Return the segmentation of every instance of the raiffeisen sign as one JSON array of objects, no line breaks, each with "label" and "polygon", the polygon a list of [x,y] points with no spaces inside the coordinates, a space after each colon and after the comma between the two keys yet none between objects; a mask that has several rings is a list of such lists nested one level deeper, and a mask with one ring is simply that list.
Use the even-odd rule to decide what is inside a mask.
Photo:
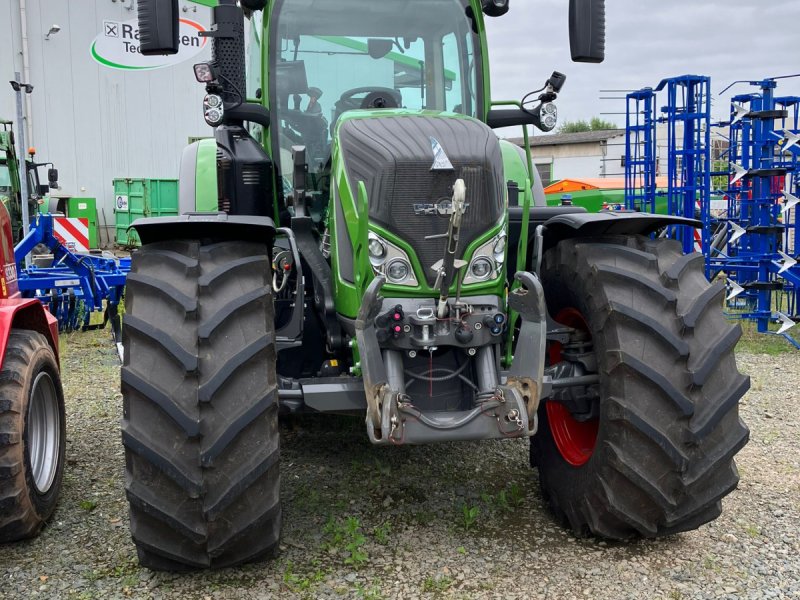
[{"label": "raiffeisen sign", "polygon": [[193,58],[205,48],[209,38],[200,37],[200,32],[205,30],[204,25],[188,19],[180,19],[179,51],[176,55],[160,56],[143,56],[140,51],[139,32],[137,19],[124,22],[105,20],[103,24],[103,30],[94,40],[91,46],[91,55],[95,61],[106,67],[123,70],[151,70],[171,66]]}]

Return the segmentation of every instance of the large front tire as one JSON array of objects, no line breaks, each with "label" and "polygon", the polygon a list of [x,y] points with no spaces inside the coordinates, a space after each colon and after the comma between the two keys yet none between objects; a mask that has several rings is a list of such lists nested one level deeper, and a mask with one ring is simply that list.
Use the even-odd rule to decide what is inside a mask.
[{"label": "large front tire", "polygon": [[267,245],[236,241],[207,244],[195,240],[148,244],[135,254],[127,284],[127,304],[123,330],[124,358],[122,386],[124,400],[123,435],[126,460],[126,491],[130,506],[131,531],[142,565],[159,571],[225,567],[251,561],[275,550],[279,538],[281,517],[279,497],[279,443],[271,276]]},{"label": "large front tire", "polygon": [[14,329],[9,336],[3,368],[0,372],[0,543],[11,542],[35,536],[55,510],[61,487],[65,456],[66,432],[64,402],[58,366],[53,350],[43,335],[32,330]]},{"label": "large front tire", "polygon": [[737,487],[738,476],[733,457],[747,442],[749,432],[738,416],[738,401],[749,388],[749,378],[738,372],[733,352],[741,329],[726,322],[720,308],[724,285],[710,285],[703,274],[703,257],[683,254],[677,242],[633,236],[615,236],[597,239],[564,241],[545,254],[542,275],[550,314],[574,328],[587,330],[592,342],[600,377],[598,418],[575,420],[563,405],[545,401],[540,410],[540,429],[531,442],[531,461],[539,470],[541,487],[552,512],[578,535],[592,534],[616,540],[667,535],[696,528],[718,517],[721,511],[721,499]]}]

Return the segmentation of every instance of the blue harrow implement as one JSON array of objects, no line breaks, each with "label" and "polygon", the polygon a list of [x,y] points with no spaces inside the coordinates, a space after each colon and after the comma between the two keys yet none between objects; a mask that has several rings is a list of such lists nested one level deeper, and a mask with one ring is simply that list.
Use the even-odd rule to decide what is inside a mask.
[{"label": "blue harrow implement", "polygon": [[[15,248],[20,293],[25,297],[39,299],[58,320],[60,331],[82,331],[103,328],[110,323],[114,339],[121,356],[121,319],[119,313],[119,304],[123,296],[127,274],[130,269],[130,258],[116,258],[108,253],[74,253],[54,234],[54,215],[44,214],[38,216],[27,234]],[[44,245],[53,256],[52,263],[47,266],[25,266],[25,259],[38,245]],[[90,324],[92,312],[104,312],[102,324]]]}]

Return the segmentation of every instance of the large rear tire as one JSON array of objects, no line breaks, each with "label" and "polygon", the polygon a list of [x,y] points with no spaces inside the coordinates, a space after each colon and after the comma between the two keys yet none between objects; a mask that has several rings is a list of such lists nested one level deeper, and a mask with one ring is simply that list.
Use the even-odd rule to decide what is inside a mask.
[{"label": "large rear tire", "polygon": [[569,326],[586,330],[591,337],[600,377],[598,417],[580,422],[561,404],[545,401],[539,412],[541,428],[531,441],[531,463],[538,467],[543,494],[555,515],[579,535],[593,534],[614,540],[663,536],[696,528],[720,516],[721,499],[737,487],[738,474],[732,457],[747,443],[749,432],[738,416],[738,401],[749,388],[749,378],[738,372],[733,351],[742,331],[725,321],[720,305],[724,292],[723,284],[710,285],[703,274],[703,256],[683,254],[677,242],[633,236],[612,236],[596,239],[563,241],[544,255],[542,277],[550,313]]},{"label": "large rear tire", "polygon": [[60,491],[64,466],[66,435],[64,401],[57,362],[53,351],[45,337],[36,331],[17,329],[10,332],[2,371],[0,371],[0,544],[36,536],[55,509]]},{"label": "large rear tire", "polygon": [[206,244],[196,241],[176,241],[146,245],[134,255],[127,283],[127,303],[123,329],[124,359],[122,374],[124,413],[122,428],[126,460],[126,491],[130,506],[131,531],[142,565],[159,571],[225,567],[251,561],[275,550],[279,538],[281,518],[279,495],[279,437],[270,264],[266,244],[235,241]]}]

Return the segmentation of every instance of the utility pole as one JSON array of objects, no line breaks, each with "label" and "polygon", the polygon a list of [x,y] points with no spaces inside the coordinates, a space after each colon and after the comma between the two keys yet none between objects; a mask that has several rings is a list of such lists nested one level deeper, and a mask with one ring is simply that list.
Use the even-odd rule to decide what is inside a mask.
[{"label": "utility pole", "polygon": [[[16,94],[17,122],[17,130],[19,138],[18,149],[18,156],[20,168],[20,182],[23,237],[29,232],[29,205],[30,191],[28,188],[28,176],[26,156],[27,149],[25,135],[25,125],[23,111],[23,92],[27,94],[31,94],[34,87],[30,84],[21,82],[21,76],[19,72],[15,72],[15,80],[10,83]],[[28,267],[29,257],[26,256],[25,261]]]}]

